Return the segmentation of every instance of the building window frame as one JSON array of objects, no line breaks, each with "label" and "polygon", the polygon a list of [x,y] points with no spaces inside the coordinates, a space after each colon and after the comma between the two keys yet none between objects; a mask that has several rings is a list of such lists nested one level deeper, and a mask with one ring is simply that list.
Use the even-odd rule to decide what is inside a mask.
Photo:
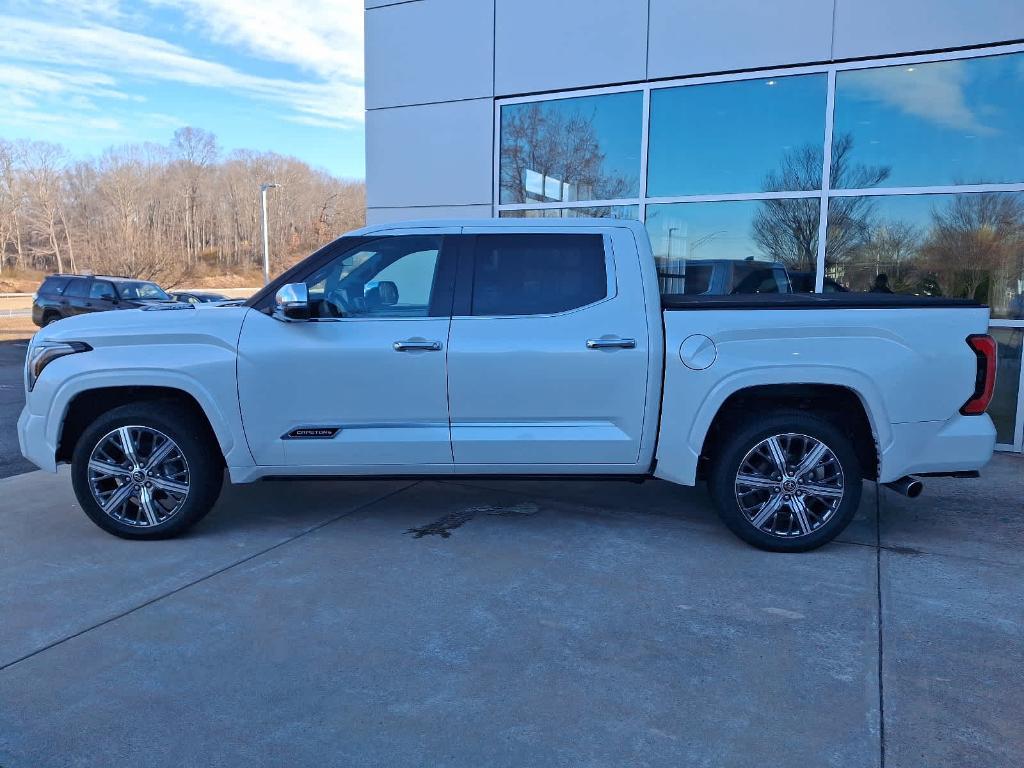
[{"label": "building window frame", "polygon": [[[815,292],[822,292],[825,276],[825,262],[829,199],[843,197],[953,194],[1004,192],[1024,193],[1024,183],[914,186],[832,189],[830,179],[837,72],[896,66],[913,66],[945,61],[976,59],[1024,52],[1024,43],[875,58],[810,65],[783,67],[639,82],[602,87],[552,91],[494,99],[492,215],[497,216],[503,211],[599,207],[637,205],[639,222],[646,222],[646,206],[668,203],[747,201],[775,199],[816,198],[820,199],[820,210],[815,281]],[[652,91],[683,86],[732,82],[821,73],[827,76],[823,153],[822,188],[817,190],[647,197],[647,187]],[[642,93],[641,156],[639,191],[637,197],[606,200],[559,201],[544,203],[500,203],[501,110],[505,106],[561,99],[638,91]],[[1024,451],[1024,365],[1022,367],[1018,389],[1018,408],[1013,443],[996,445],[1000,450]],[[992,318],[991,327],[1024,329],[1024,320]]]}]

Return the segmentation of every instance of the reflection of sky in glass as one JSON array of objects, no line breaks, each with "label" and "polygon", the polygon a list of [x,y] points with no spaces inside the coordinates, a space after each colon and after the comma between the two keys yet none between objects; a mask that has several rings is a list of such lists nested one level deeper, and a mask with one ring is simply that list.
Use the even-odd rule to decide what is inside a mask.
[{"label": "reflection of sky in glass", "polygon": [[852,161],[873,166],[890,166],[891,174],[883,186],[900,186],[1019,182],[1024,180],[1024,55],[1014,54],[973,59],[837,72],[834,139],[847,134],[853,137]]},{"label": "reflection of sky in glass", "polygon": [[758,250],[750,238],[750,221],[757,207],[756,202],[731,202],[727,203],[698,203],[651,205],[647,207],[646,226],[650,235],[655,255],[663,258],[710,259],[741,259],[758,256]]},{"label": "reflection of sky in glass", "polygon": [[[780,171],[786,153],[808,146],[817,153],[819,167],[823,141],[827,79],[825,74],[807,75],[652,90],[651,108],[648,192],[649,196],[670,196],[696,194],[718,194],[763,191],[766,173]],[[804,176],[801,183],[789,188],[801,190],[821,188],[820,168],[813,178]]]},{"label": "reflection of sky in glass", "polygon": [[[565,121],[581,118],[590,122],[604,158],[598,173],[604,178],[620,177],[628,181],[620,196],[635,197],[639,194],[639,176],[641,144],[643,95],[639,91],[508,105],[501,107],[502,136],[501,140],[503,151],[509,144],[509,125],[511,120],[531,109],[539,109],[543,117],[561,119]],[[517,180],[527,192],[526,199],[568,200],[587,199],[588,195],[578,198],[575,190],[557,189],[559,180],[544,179],[535,169],[527,167],[526,178]],[[506,187],[510,169],[503,158],[501,202],[518,202],[518,196]],[[569,157],[571,146],[558,146],[559,151],[563,157]],[[542,155],[545,147],[526,147],[527,152],[539,150]]]},{"label": "reflection of sky in glass", "polygon": [[[651,238],[654,254],[660,258],[743,260],[748,258],[761,261],[770,260],[754,240],[752,232],[753,221],[763,205],[762,201],[731,201],[725,202],[660,204],[647,206],[646,227]],[[817,199],[812,199],[810,204],[818,206]]]},{"label": "reflection of sky in glass", "polygon": [[624,205],[622,206],[584,207],[562,208],[550,208],[519,210],[506,210],[499,212],[499,217],[504,218],[607,218],[637,220],[639,213],[639,205]]}]

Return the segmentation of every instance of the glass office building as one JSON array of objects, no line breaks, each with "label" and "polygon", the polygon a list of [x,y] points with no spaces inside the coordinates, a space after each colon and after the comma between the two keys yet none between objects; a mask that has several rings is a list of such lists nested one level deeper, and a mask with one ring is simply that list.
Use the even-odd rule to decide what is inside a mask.
[{"label": "glass office building", "polygon": [[[368,196],[370,221],[431,217],[610,217],[639,219],[649,231],[665,293],[714,293],[875,291],[972,298],[990,305],[1001,356],[997,392],[991,410],[1003,450],[1024,449],[1021,366],[1024,331],[1024,45],[998,41],[1024,37],[1024,5],[951,2],[783,3],[762,18],[738,18],[727,1],[714,9],[692,3],[575,3],[553,12],[532,1],[463,3],[453,0],[421,0],[367,10]],[[434,50],[443,59],[482,56],[484,76],[456,69],[456,62],[429,64],[440,71],[404,77],[392,45],[404,42],[399,22],[479,28],[485,38],[455,51]],[[976,13],[993,4],[999,26],[979,22]],[[828,39],[790,38],[793,24],[803,35],[829,34]],[[929,25],[914,25],[914,8],[929,15]],[[527,13],[544,20],[531,38]],[[621,13],[635,4],[642,20]]]}]

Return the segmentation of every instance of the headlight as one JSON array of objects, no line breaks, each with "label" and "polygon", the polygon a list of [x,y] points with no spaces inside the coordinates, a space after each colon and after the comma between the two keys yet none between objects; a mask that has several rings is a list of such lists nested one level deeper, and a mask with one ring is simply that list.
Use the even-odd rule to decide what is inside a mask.
[{"label": "headlight", "polygon": [[39,376],[45,367],[58,358],[68,355],[83,352],[89,351],[93,348],[86,343],[77,341],[66,342],[46,341],[31,345],[26,358],[26,384],[28,391],[32,391]]}]

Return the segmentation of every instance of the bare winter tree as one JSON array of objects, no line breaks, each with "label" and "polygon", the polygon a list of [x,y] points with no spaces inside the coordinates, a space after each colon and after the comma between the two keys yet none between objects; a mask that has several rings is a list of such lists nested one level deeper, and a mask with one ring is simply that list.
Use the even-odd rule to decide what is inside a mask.
[{"label": "bare winter tree", "polygon": [[72,271],[75,267],[72,253],[68,247],[70,241],[63,207],[63,165],[66,160],[64,150],[58,145],[45,142],[22,141],[15,144],[15,153],[23,171],[22,180],[28,201],[28,224],[33,260],[38,263],[51,257],[60,271],[67,265]]},{"label": "bare winter tree", "polygon": [[[818,246],[820,202],[814,198],[763,200],[752,224],[752,237],[766,255],[797,271],[814,271]],[[858,246],[870,238],[873,203],[870,197],[834,197],[830,203],[826,244],[826,263],[837,264],[847,261]],[[823,160],[821,147],[809,144],[787,152],[782,158],[779,169],[768,173],[763,180],[763,191],[774,192],[817,189],[821,187]],[[830,169],[831,187],[836,188],[870,188],[883,182],[891,174],[888,167],[863,165],[852,161],[853,139],[848,133],[837,137],[833,145]]]},{"label": "bare winter tree", "polygon": [[195,260],[204,244],[203,223],[197,217],[200,191],[207,185],[203,183],[208,170],[217,160],[219,149],[215,137],[209,132],[190,127],[184,127],[175,131],[172,141],[172,147],[177,158],[177,169],[180,175],[180,186],[182,191],[184,224],[185,249],[189,265]]},{"label": "bare winter tree", "polygon": [[2,256],[11,245],[15,251],[16,264],[22,266],[23,257],[19,227],[22,203],[16,175],[14,171],[16,163],[13,144],[0,139],[0,275],[4,272],[5,260]]}]

